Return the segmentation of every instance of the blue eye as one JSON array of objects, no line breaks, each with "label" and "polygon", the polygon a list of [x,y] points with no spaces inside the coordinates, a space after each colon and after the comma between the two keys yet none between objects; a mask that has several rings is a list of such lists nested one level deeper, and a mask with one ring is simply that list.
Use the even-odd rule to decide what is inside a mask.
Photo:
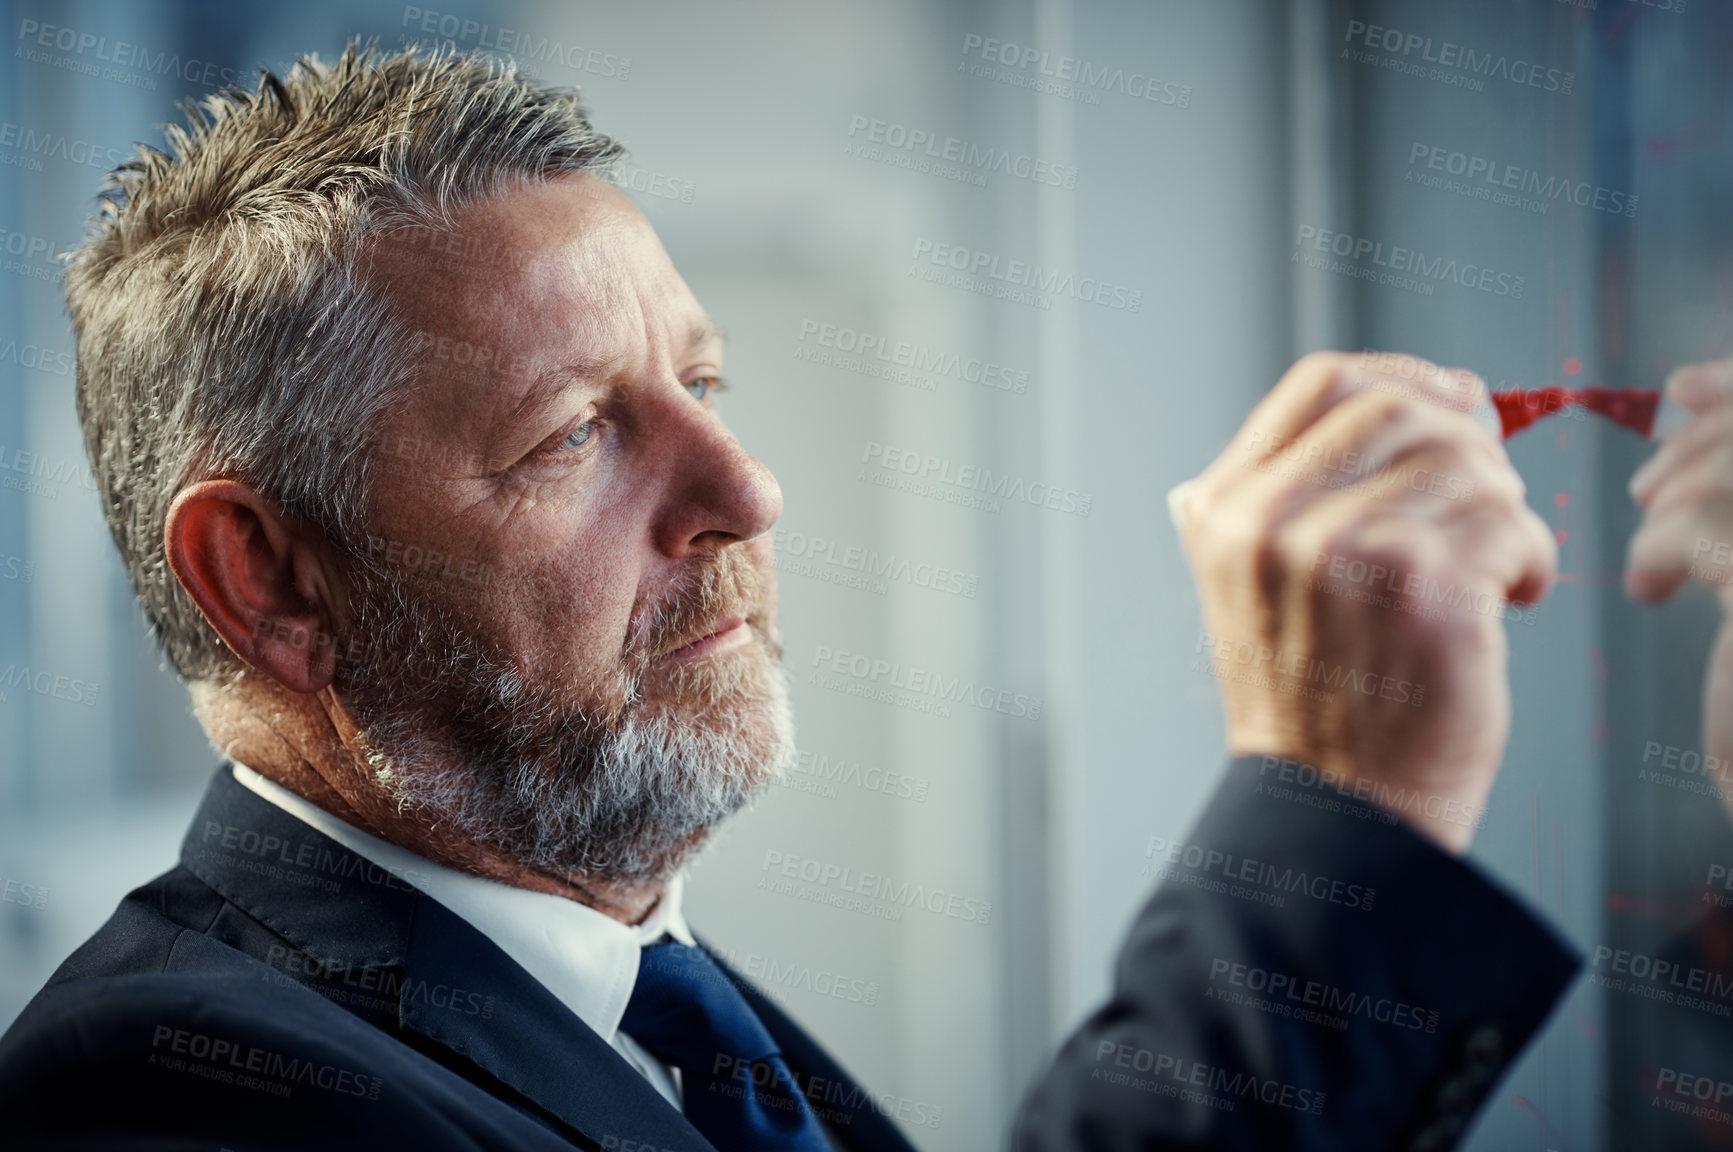
[{"label": "blue eye", "polygon": [[702,401],[706,398],[716,384],[716,377],[702,376],[684,382],[684,386],[695,399]]},{"label": "blue eye", "polygon": [[595,421],[587,421],[577,427],[561,441],[561,446],[567,448],[577,448],[583,446],[589,439],[595,426]]}]

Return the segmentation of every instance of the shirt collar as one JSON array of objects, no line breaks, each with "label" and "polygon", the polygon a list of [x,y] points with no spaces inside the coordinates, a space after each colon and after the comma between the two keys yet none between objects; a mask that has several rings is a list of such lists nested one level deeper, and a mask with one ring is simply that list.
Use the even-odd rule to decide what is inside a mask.
[{"label": "shirt collar", "polygon": [[348,849],[416,887],[484,934],[607,1042],[612,1043],[634,987],[642,948],[658,941],[665,934],[686,945],[695,945],[682,913],[683,875],[677,874],[668,883],[656,908],[643,924],[632,927],[566,897],[520,888],[436,864],[402,847],[367,834],[236,760],[233,777],[248,789]]}]

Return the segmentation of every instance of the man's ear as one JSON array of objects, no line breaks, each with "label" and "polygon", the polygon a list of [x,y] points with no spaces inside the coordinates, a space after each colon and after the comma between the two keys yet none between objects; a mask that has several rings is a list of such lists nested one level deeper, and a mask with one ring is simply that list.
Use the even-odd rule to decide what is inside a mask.
[{"label": "man's ear", "polygon": [[340,586],[332,569],[333,556],[322,531],[284,517],[273,502],[239,480],[209,480],[181,490],[172,503],[165,521],[165,552],[172,571],[212,627],[242,661],[297,693],[315,693],[330,684],[335,672],[335,626],[340,614]]}]

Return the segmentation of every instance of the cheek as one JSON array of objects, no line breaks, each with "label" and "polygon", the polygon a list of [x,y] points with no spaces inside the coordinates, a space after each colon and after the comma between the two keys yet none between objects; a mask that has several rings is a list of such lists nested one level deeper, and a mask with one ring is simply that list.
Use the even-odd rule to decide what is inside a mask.
[{"label": "cheek", "polygon": [[642,512],[625,499],[610,469],[605,476],[589,475],[597,491],[546,502],[527,515],[510,519],[494,538],[503,595],[495,595],[485,609],[508,631],[512,651],[530,668],[613,668],[624,644],[641,573],[641,558],[633,546],[634,535],[626,526],[638,523]]},{"label": "cheek", "polygon": [[585,669],[609,669],[618,663],[627,635],[637,582],[623,566],[595,562],[594,557],[580,557],[523,567],[512,583],[512,591],[489,607],[490,614],[505,613],[512,649],[531,671],[573,666]]}]

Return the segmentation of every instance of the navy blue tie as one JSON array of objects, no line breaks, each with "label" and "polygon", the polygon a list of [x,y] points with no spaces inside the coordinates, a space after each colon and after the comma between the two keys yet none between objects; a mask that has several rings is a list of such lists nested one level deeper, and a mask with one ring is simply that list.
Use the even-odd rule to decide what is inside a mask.
[{"label": "navy blue tie", "polygon": [[683,1110],[686,1117],[720,1152],[829,1152],[831,1147],[777,1045],[732,981],[702,950],[669,940],[642,950],[637,982],[619,1027],[647,1049],[681,1070]]}]

